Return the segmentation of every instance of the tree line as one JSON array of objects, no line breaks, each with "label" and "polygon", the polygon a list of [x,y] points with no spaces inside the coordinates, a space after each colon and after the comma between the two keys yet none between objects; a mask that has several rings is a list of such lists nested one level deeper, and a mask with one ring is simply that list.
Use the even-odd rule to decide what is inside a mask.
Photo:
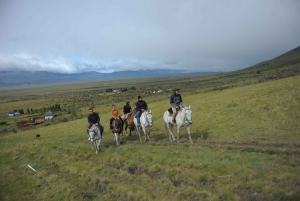
[{"label": "tree line", "polygon": [[[117,89],[120,90],[122,92],[133,90],[136,90],[136,88],[132,86],[133,87],[121,88]],[[111,92],[115,89],[109,88],[111,89],[106,89],[106,92]]]},{"label": "tree line", "polygon": [[[55,104],[55,105],[47,107],[45,107],[37,109],[27,108],[27,112],[28,114],[41,113],[49,111],[55,112],[56,111],[60,111],[61,109],[60,104]],[[19,113],[21,114],[24,114],[24,112],[22,108],[20,111],[19,109]]]}]

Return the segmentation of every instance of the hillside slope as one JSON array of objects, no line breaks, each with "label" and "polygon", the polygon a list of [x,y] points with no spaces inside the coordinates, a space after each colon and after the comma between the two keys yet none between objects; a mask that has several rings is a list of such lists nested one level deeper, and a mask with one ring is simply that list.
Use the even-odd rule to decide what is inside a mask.
[{"label": "hillside slope", "polygon": [[300,75],[300,46],[294,49],[275,58],[271,60],[265,61],[250,67],[244,69],[231,72],[212,75],[198,79],[190,79],[180,80],[178,85],[188,86],[184,90],[196,91],[203,90],[220,90],[237,86],[242,86],[265,82],[278,79]]},{"label": "hillside slope", "polygon": [[[191,105],[193,112],[192,137],[194,144],[189,143],[186,129],[182,127],[179,143],[172,144],[165,134],[162,119],[163,112],[169,107],[169,95],[160,100],[155,96],[150,96],[145,99],[153,113],[154,126],[151,128],[150,143],[139,142],[136,135],[124,137],[121,145],[116,147],[112,134],[106,129],[109,123],[110,115],[110,105],[96,105],[95,110],[101,115],[101,122],[105,127],[105,137],[102,141],[100,154],[96,156],[95,151],[91,149],[85,130],[87,123],[86,118],[88,107],[84,107],[78,114],[80,118],[63,123],[38,127],[34,129],[0,135],[0,176],[2,180],[0,184],[0,200],[64,200],[204,200],[300,200],[300,157],[299,144],[300,132],[299,126],[300,116],[300,76],[293,77],[229,89],[219,90],[203,91],[196,93],[182,93],[185,105]],[[37,173],[28,168],[27,164],[35,168]],[[41,134],[41,139],[34,139],[37,133]],[[117,107],[124,102],[116,102]]]},{"label": "hillside slope", "polygon": [[[260,63],[245,70],[260,70],[264,71],[271,70],[275,70],[289,66],[299,64],[300,62],[300,46],[283,54],[273,59],[266,61]],[[299,72],[299,69],[298,70]]]}]

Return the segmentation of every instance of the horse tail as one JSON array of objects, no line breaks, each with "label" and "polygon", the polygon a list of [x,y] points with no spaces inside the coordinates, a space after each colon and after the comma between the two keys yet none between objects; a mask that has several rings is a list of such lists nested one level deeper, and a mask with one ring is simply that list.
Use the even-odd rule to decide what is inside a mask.
[{"label": "horse tail", "polygon": [[165,133],[168,137],[169,134],[169,131],[167,127],[167,123],[165,123]]}]

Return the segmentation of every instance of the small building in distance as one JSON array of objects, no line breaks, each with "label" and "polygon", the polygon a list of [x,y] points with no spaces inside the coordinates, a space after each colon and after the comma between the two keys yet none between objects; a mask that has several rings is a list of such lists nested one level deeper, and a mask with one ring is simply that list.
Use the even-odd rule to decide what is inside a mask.
[{"label": "small building in distance", "polygon": [[7,111],[6,116],[20,116],[20,113],[15,110],[13,111],[8,112]]},{"label": "small building in distance", "polygon": [[52,119],[54,115],[53,112],[49,111],[45,114],[45,120],[50,119]]}]

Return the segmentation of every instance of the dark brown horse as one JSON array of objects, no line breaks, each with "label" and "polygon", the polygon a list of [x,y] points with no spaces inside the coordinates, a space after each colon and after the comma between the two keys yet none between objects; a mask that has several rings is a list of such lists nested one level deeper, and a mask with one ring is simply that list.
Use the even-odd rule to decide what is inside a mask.
[{"label": "dark brown horse", "polygon": [[135,109],[130,113],[128,114],[127,119],[124,120],[125,129],[126,135],[127,133],[127,129],[128,127],[130,132],[129,136],[131,136],[131,131],[133,131],[135,127],[134,122],[134,118],[136,114],[137,110]]},{"label": "dark brown horse", "polygon": [[121,141],[120,136],[121,134],[123,129],[122,128],[123,124],[122,126],[122,122],[121,119],[115,119],[112,123],[112,128],[113,126],[112,133],[114,134],[114,138],[116,142],[117,147],[119,144],[120,146],[120,139]]}]

